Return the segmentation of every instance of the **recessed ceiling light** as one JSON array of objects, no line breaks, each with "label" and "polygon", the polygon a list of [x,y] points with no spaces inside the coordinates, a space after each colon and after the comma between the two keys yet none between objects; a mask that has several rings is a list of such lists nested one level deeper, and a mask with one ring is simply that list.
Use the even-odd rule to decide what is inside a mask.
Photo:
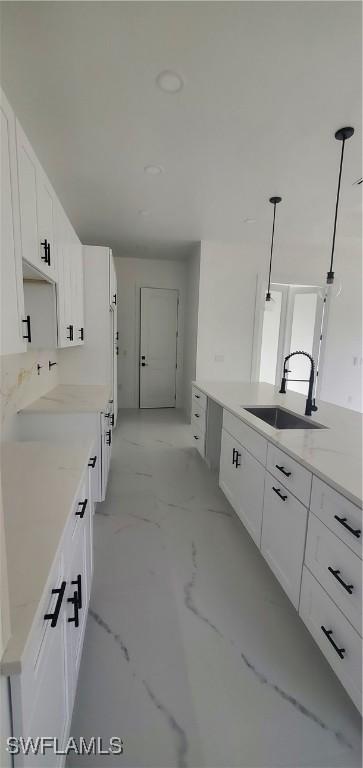
[{"label": "recessed ceiling light", "polygon": [[250,217],[244,219],[244,221],[245,224],[252,224],[256,223],[256,219],[254,218],[248,218]]},{"label": "recessed ceiling light", "polygon": [[140,209],[138,212],[139,215],[145,218],[149,216],[150,216],[151,212],[150,210],[146,209]]},{"label": "recessed ceiling light", "polygon": [[155,176],[163,173],[163,169],[161,166],[155,165],[146,165],[144,168],[144,172],[149,175]]},{"label": "recessed ceiling light", "polygon": [[170,70],[167,70],[160,72],[156,79],[156,82],[159,88],[165,92],[170,93],[174,93],[178,92],[183,88],[184,82],[181,76],[177,73]]}]

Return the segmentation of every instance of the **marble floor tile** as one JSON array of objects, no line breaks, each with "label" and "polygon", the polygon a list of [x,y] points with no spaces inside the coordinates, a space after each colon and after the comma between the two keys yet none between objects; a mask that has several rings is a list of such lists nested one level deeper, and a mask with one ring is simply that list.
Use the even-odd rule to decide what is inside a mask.
[{"label": "marble floor tile", "polygon": [[191,433],[179,411],[121,411],[114,442],[107,501],[98,506],[95,518],[95,573],[71,732],[73,736],[122,736],[125,748],[122,757],[70,757],[67,766],[171,768],[346,768],[361,766],[361,719],[244,528],[191,443]]}]

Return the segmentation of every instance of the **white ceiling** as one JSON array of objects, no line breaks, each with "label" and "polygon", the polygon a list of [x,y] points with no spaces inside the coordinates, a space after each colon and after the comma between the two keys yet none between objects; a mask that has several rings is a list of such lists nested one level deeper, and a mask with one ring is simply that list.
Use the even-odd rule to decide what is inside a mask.
[{"label": "white ceiling", "polygon": [[[284,197],[279,209],[279,233],[286,247],[329,252],[341,145],[334,140],[334,131],[343,125],[354,125],[357,134],[347,143],[338,237],[356,247],[361,233],[361,188],[352,184],[361,175],[362,51],[361,2],[2,2],[2,81],[6,92],[83,242],[112,245],[117,255],[184,257],[192,243],[201,239],[237,241],[247,253],[267,253],[272,213],[268,198],[275,193]],[[181,92],[169,95],[161,91],[154,80],[163,69],[177,70],[186,82]],[[144,174],[145,164],[160,164],[165,172],[157,177]],[[148,217],[139,216],[140,208],[151,211]],[[246,217],[256,218],[256,224],[244,224]]]}]

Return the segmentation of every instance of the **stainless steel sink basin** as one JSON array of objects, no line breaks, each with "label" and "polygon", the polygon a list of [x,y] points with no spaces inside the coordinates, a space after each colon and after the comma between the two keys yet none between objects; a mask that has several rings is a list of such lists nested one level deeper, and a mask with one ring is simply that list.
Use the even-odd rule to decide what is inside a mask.
[{"label": "stainless steel sink basin", "polygon": [[247,407],[243,406],[245,410],[259,418],[271,426],[278,430],[287,429],[325,429],[326,427],[310,420],[310,417],[301,417],[281,407],[269,407],[265,406]]}]

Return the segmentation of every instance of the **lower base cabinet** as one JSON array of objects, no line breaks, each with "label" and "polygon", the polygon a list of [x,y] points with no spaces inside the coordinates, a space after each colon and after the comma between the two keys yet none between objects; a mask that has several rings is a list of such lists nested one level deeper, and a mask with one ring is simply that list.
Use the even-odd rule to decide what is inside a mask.
[{"label": "lower base cabinet", "polygon": [[265,468],[223,428],[222,433],[219,484],[221,488],[257,545],[260,546],[264,489]]},{"label": "lower base cabinet", "polygon": [[304,566],[303,573],[299,614],[326,658],[358,709],[362,710],[362,639],[322,587],[306,567]]},{"label": "lower base cabinet", "polygon": [[261,551],[266,560],[296,609],[298,609],[305,544],[308,512],[306,507],[284,488],[271,474],[266,471],[261,544]]},{"label": "lower base cabinet", "polygon": [[65,756],[55,753],[64,749],[70,728],[88,610],[93,566],[92,539],[92,507],[90,500],[89,469],[85,467],[84,476],[62,538],[61,551],[52,567],[45,593],[32,629],[24,656],[21,673],[10,677],[10,691],[13,722],[13,735],[18,738],[31,738],[35,744],[38,737],[49,737],[54,740],[55,751],[50,744],[42,755],[39,749],[35,755],[31,748],[28,753],[14,756],[14,768],[59,768],[64,765]]}]

